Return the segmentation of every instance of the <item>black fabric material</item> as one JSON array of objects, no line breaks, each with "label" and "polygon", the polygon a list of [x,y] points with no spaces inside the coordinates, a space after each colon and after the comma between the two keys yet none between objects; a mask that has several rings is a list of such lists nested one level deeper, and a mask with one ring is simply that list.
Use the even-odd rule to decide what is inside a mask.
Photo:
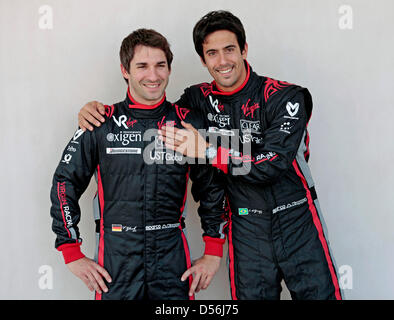
[{"label": "black fabric material", "polygon": [[[108,284],[109,292],[102,294],[102,299],[188,299],[189,280],[182,282],[180,278],[187,268],[187,244],[183,238],[184,219],[182,217],[189,176],[198,188],[192,187],[193,194],[200,203],[199,212],[205,237],[222,238],[221,224],[226,222],[223,209],[224,193],[222,186],[215,184],[216,170],[207,165],[188,165],[178,153],[175,160],[171,162],[174,155],[170,150],[166,150],[160,142],[156,140],[157,130],[164,124],[181,128],[180,120],[185,120],[197,126],[193,113],[185,109],[180,110],[166,100],[154,109],[143,109],[126,96],[125,100],[112,106],[107,106],[106,121],[92,132],[77,131],[64,151],[53,178],[51,215],[53,219],[52,228],[56,235],[55,247],[82,242],[77,225],[81,217],[78,200],[87,187],[95,170],[98,181],[98,197],[103,199],[99,206],[103,213],[100,219],[96,220],[95,230],[100,233],[100,246],[98,250],[98,262],[103,261],[103,267],[109,272],[113,281]],[[147,164],[143,159],[144,152],[148,150],[148,159],[164,158],[163,163],[154,162]],[[156,129],[150,141],[144,141],[144,135],[150,129]],[[100,232],[102,223],[104,232]]]},{"label": "black fabric material", "polygon": [[[324,235],[318,236],[316,227],[312,222],[312,213],[318,212],[310,200],[317,199],[315,188],[307,163],[309,154],[306,143],[307,125],[312,113],[312,99],[308,90],[296,85],[257,75],[245,61],[248,72],[247,82],[232,94],[219,91],[214,83],[204,83],[187,88],[177,104],[181,106],[199,110],[204,118],[204,129],[208,130],[212,143],[227,149],[232,149],[228,161],[228,174],[223,174],[229,203],[232,211],[229,245],[234,248],[234,258],[230,257],[230,277],[234,267],[236,292],[233,299],[279,299],[280,281],[284,278],[295,299],[326,299],[335,297],[333,283],[337,283],[335,268],[332,274],[328,266],[332,264],[331,258],[324,255]],[[250,147],[251,153],[246,153],[246,147]]]}]

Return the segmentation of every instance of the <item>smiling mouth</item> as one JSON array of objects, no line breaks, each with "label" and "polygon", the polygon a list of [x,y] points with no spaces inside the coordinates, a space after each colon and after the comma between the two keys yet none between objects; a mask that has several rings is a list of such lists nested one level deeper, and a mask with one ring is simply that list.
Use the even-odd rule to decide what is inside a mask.
[{"label": "smiling mouth", "polygon": [[233,69],[233,67],[230,67],[230,68],[222,70],[217,70],[218,73],[225,75],[230,73]]},{"label": "smiling mouth", "polygon": [[159,88],[160,86],[160,84],[142,84],[146,87],[152,89]]}]

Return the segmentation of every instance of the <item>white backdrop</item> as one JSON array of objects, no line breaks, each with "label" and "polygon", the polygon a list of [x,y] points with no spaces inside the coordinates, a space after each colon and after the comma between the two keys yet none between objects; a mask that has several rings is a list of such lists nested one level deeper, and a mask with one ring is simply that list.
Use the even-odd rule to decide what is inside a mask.
[{"label": "white backdrop", "polygon": [[[208,1],[160,0],[144,1],[122,0],[105,1],[83,0],[0,0],[0,104],[1,108],[0,127],[1,172],[0,181],[1,216],[0,233],[1,252],[0,299],[92,299],[93,295],[82,282],[68,271],[59,252],[54,249],[54,235],[51,230],[49,191],[53,174],[64,147],[76,129],[78,112],[85,102],[93,100],[112,103],[123,100],[126,88],[120,72],[118,54],[121,40],[132,31],[140,27],[155,28],[169,39],[175,56],[167,97],[174,102],[186,86],[211,79],[200,63],[192,42],[192,29],[197,20],[210,10],[229,9],[243,21],[249,45],[249,61],[257,73],[309,87],[314,99],[314,111],[309,127],[311,138],[310,164],[328,232],[345,299],[394,299],[393,259],[394,219],[392,203],[394,171],[390,168],[394,157],[393,130],[393,93],[394,53],[392,39],[394,24],[394,2],[389,0],[282,0]],[[93,258],[95,243],[91,201],[97,186],[93,180],[80,202],[83,213],[80,228],[84,242],[81,250]],[[199,257],[202,251],[201,231],[194,202],[189,191],[187,220],[189,244],[194,258]],[[224,258],[221,268],[209,289],[198,294],[196,299],[230,299],[227,275]],[[286,289],[281,298],[290,299]]]}]

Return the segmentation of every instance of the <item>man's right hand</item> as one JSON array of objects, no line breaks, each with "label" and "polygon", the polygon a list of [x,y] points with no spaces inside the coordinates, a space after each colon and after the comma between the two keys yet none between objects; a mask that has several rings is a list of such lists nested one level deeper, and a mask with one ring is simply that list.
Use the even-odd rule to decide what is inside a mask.
[{"label": "man's right hand", "polygon": [[90,291],[94,290],[100,294],[104,291],[104,292],[108,292],[108,289],[103,280],[103,276],[108,283],[112,282],[111,278],[107,271],[102,267],[89,258],[83,257],[83,258],[73,261],[67,264],[67,265],[71,272],[82,280],[86,284]]},{"label": "man's right hand", "polygon": [[78,114],[78,123],[80,128],[84,131],[88,130],[93,131],[93,125],[97,127],[98,127],[103,123],[105,122],[105,118],[103,117],[105,114],[105,108],[103,104],[99,102],[95,101],[91,101],[93,102],[89,102],[83,106]]}]

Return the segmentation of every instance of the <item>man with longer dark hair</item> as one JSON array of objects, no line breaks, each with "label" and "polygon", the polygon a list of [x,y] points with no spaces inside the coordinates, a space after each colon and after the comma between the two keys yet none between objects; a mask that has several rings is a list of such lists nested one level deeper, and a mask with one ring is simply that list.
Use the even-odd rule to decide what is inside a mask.
[{"label": "man with longer dark hair", "polygon": [[[285,82],[257,75],[246,60],[248,51],[244,29],[240,20],[228,11],[215,11],[207,14],[196,25],[193,31],[194,44],[203,64],[215,80],[210,83],[204,83],[187,88],[177,105],[200,110],[204,117],[204,127],[209,134],[219,136],[219,145],[213,145],[206,142],[190,124],[182,123],[187,130],[171,132],[162,127],[161,135],[167,146],[191,157],[205,157],[225,175],[227,196],[230,208],[229,241],[229,270],[232,299],[279,299],[281,290],[281,280],[284,279],[293,299],[342,299],[335,269],[319,217],[320,209],[313,180],[307,163],[309,156],[309,138],[307,126],[312,110],[312,97],[307,89]],[[98,119],[99,104],[91,103],[82,108],[79,117],[91,122],[92,116]],[[241,144],[237,149],[227,148],[223,142],[230,137]],[[86,127],[91,126],[83,120],[79,123]],[[245,169],[241,175],[239,169]]]},{"label": "man with longer dark hair", "polygon": [[[62,252],[68,268],[91,289],[96,291],[96,299],[188,299],[196,286],[207,287],[219,267],[225,235],[223,229],[227,223],[224,214],[224,189],[215,183],[215,170],[209,166],[188,164],[157,140],[157,131],[163,125],[179,127],[182,120],[190,121],[200,127],[199,118],[193,119],[193,112],[173,105],[166,100],[165,93],[169,78],[173,56],[166,39],[154,30],[138,29],[123,40],[120,52],[122,74],[128,85],[126,100],[105,108],[106,123],[92,133],[78,129],[64,152],[54,175],[51,193],[53,229],[57,237],[55,247]],[[191,259],[184,232],[184,209],[189,175],[193,181],[192,192],[196,200],[200,202],[199,213],[204,231],[205,255],[196,262],[192,269],[197,277],[182,276],[191,265]],[[98,183],[95,210],[97,245],[95,261],[87,258],[80,250],[81,240],[77,225],[80,219],[78,200],[87,187],[94,172]],[[145,141],[146,133],[156,138],[152,143]],[[153,145],[148,153],[143,151]]]}]

